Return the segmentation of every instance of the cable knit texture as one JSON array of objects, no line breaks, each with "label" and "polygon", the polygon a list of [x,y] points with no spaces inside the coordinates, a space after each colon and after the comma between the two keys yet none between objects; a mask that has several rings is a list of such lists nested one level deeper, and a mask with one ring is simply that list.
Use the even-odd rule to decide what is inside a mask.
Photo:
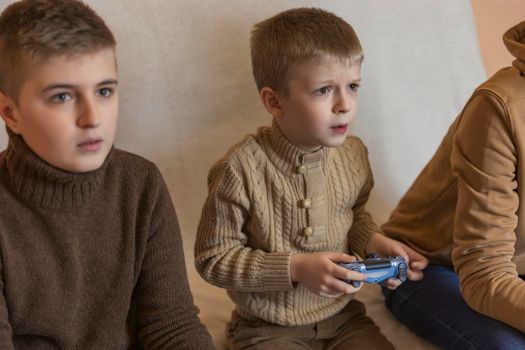
[{"label": "cable knit texture", "polygon": [[83,173],[71,173],[52,167],[33,153],[20,137],[10,133],[8,149],[0,154],[0,254],[1,258],[0,303],[0,350],[17,349],[134,349],[138,338],[146,349],[213,349],[211,339],[198,318],[187,281],[179,227],[168,191],[157,168],[150,162],[126,152],[113,149],[102,166],[93,172]]},{"label": "cable knit texture", "polygon": [[248,319],[260,319],[277,324],[291,326],[308,324],[325,319],[339,312],[349,301],[351,296],[347,295],[337,298],[327,298],[314,295],[301,284],[293,285],[290,276],[290,257],[293,252],[354,252],[362,256],[369,237],[377,228],[364,207],[373,184],[366,148],[357,137],[349,137],[342,146],[335,148],[323,148],[311,153],[302,151],[287,140],[274,122],[271,127],[260,128],[256,135],[250,135],[234,147],[211,168],[208,180],[209,194],[203,209],[195,246],[196,268],[204,279],[213,284],[226,289],[240,315]]}]

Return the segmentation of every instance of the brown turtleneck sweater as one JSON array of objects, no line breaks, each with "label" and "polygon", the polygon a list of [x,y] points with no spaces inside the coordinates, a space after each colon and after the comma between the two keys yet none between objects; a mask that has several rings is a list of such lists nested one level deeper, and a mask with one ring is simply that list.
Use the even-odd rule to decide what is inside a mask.
[{"label": "brown turtleneck sweater", "polygon": [[362,256],[371,233],[378,229],[364,208],[373,183],[365,146],[355,137],[348,138],[342,146],[335,148],[322,148],[312,153],[306,153],[289,142],[275,123],[270,127],[260,128],[256,135],[250,135],[234,147],[212,167],[208,178],[209,194],[204,206],[195,244],[196,268],[204,279],[213,284],[226,289],[240,315],[249,319],[262,319],[268,322],[289,326],[305,325],[325,319],[339,312],[351,300],[351,294],[335,298],[326,298],[314,294],[301,284],[293,285],[290,276],[290,255],[294,252],[354,252]]},{"label": "brown turtleneck sweater", "polygon": [[145,349],[213,349],[211,338],[199,320],[188,285],[178,223],[169,194],[158,169],[150,162],[126,152],[113,149],[102,166],[93,172],[83,173],[69,173],[50,166],[33,153],[19,136],[11,134],[8,149],[0,154],[0,290],[0,349],[42,350],[47,349],[82,350],[91,349],[135,349],[139,340]]}]

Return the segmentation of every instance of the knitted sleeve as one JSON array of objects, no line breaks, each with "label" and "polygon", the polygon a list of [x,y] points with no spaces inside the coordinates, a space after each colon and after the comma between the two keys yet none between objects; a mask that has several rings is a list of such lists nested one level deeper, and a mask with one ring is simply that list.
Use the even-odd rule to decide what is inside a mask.
[{"label": "knitted sleeve", "polygon": [[187,277],[183,252],[183,246],[178,222],[169,193],[159,171],[155,169],[152,191],[156,192],[152,208],[144,208],[145,212],[151,210],[151,222],[147,240],[147,245],[141,268],[140,275],[133,295],[136,307],[136,316],[139,327],[139,337],[146,349],[215,349],[210,336],[197,316],[198,310],[194,305]]},{"label": "knitted sleeve", "polygon": [[[8,312],[3,292],[4,288],[4,284],[2,279],[0,277],[0,290],[2,293],[0,296],[0,349],[14,350],[14,345],[12,341],[12,329],[10,323],[9,324]],[[1,272],[1,266],[0,269]]]},{"label": "knitted sleeve", "polygon": [[454,174],[458,181],[458,199],[455,216],[452,259],[455,269],[459,276],[461,291],[467,303],[475,310],[490,317],[497,319],[525,332],[525,283],[518,276],[516,267],[512,261],[516,239],[515,231],[518,220],[516,212],[520,203],[516,190],[518,185],[516,179],[517,161],[517,151],[513,139],[512,124],[504,104],[494,93],[482,91],[474,95],[463,111],[453,143],[451,159]]},{"label": "knitted sleeve", "polygon": [[242,291],[255,291],[260,292],[293,289],[289,270],[291,252],[266,252],[259,249],[252,249],[249,245],[249,236],[243,231],[250,215],[250,202],[246,187],[240,174],[227,160],[219,161],[211,170],[208,179],[209,195],[204,205],[195,243],[195,264],[197,270],[205,280],[217,286],[231,290]]},{"label": "knitted sleeve", "polygon": [[361,167],[364,171],[365,180],[364,185],[360,188],[358,197],[353,207],[354,220],[349,232],[349,247],[350,251],[362,257],[366,256],[365,248],[372,233],[375,232],[379,232],[379,229],[373,220],[370,214],[365,207],[370,195],[374,182],[372,173],[368,158],[368,152],[365,146],[360,140],[356,138],[359,152],[359,158],[361,161]]}]

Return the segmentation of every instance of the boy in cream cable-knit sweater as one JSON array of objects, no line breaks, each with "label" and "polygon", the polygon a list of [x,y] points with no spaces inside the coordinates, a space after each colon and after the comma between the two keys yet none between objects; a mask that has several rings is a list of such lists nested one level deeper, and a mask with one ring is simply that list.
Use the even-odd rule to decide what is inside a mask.
[{"label": "boy in cream cable-knit sweater", "polygon": [[[342,268],[336,263],[356,260],[352,254],[363,256],[371,252],[404,256],[410,263],[409,279],[416,280],[421,278],[426,259],[406,246],[382,235],[365,208],[373,183],[365,146],[357,137],[347,137],[348,129],[356,114],[358,88],[361,82],[360,69],[363,56],[359,40],[350,25],[335,15],[319,9],[300,8],[283,12],[256,25],[252,33],[251,46],[253,72],[263,105],[273,117],[273,126],[260,128],[255,135],[248,135],[212,167],[209,176],[209,195],[204,205],[195,247],[196,268],[205,280],[227,290],[236,307],[226,333],[230,349],[304,349],[393,348],[365,313],[364,306],[351,297],[357,290],[340,279],[364,280],[366,276]],[[389,280],[389,288],[396,288],[399,281]]]}]

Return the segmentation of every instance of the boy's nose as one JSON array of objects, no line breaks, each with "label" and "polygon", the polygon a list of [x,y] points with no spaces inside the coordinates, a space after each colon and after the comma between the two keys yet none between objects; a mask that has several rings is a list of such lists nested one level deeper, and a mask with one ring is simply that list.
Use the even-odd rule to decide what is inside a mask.
[{"label": "boy's nose", "polygon": [[77,121],[77,125],[82,128],[95,128],[99,126],[101,121],[96,105],[91,101],[85,99],[80,107],[79,106],[79,111]]},{"label": "boy's nose", "polygon": [[339,94],[338,92],[336,99],[337,99],[335,104],[334,105],[334,113],[339,114],[343,114],[348,113],[351,109],[351,104],[350,97],[344,92],[340,92]]}]

